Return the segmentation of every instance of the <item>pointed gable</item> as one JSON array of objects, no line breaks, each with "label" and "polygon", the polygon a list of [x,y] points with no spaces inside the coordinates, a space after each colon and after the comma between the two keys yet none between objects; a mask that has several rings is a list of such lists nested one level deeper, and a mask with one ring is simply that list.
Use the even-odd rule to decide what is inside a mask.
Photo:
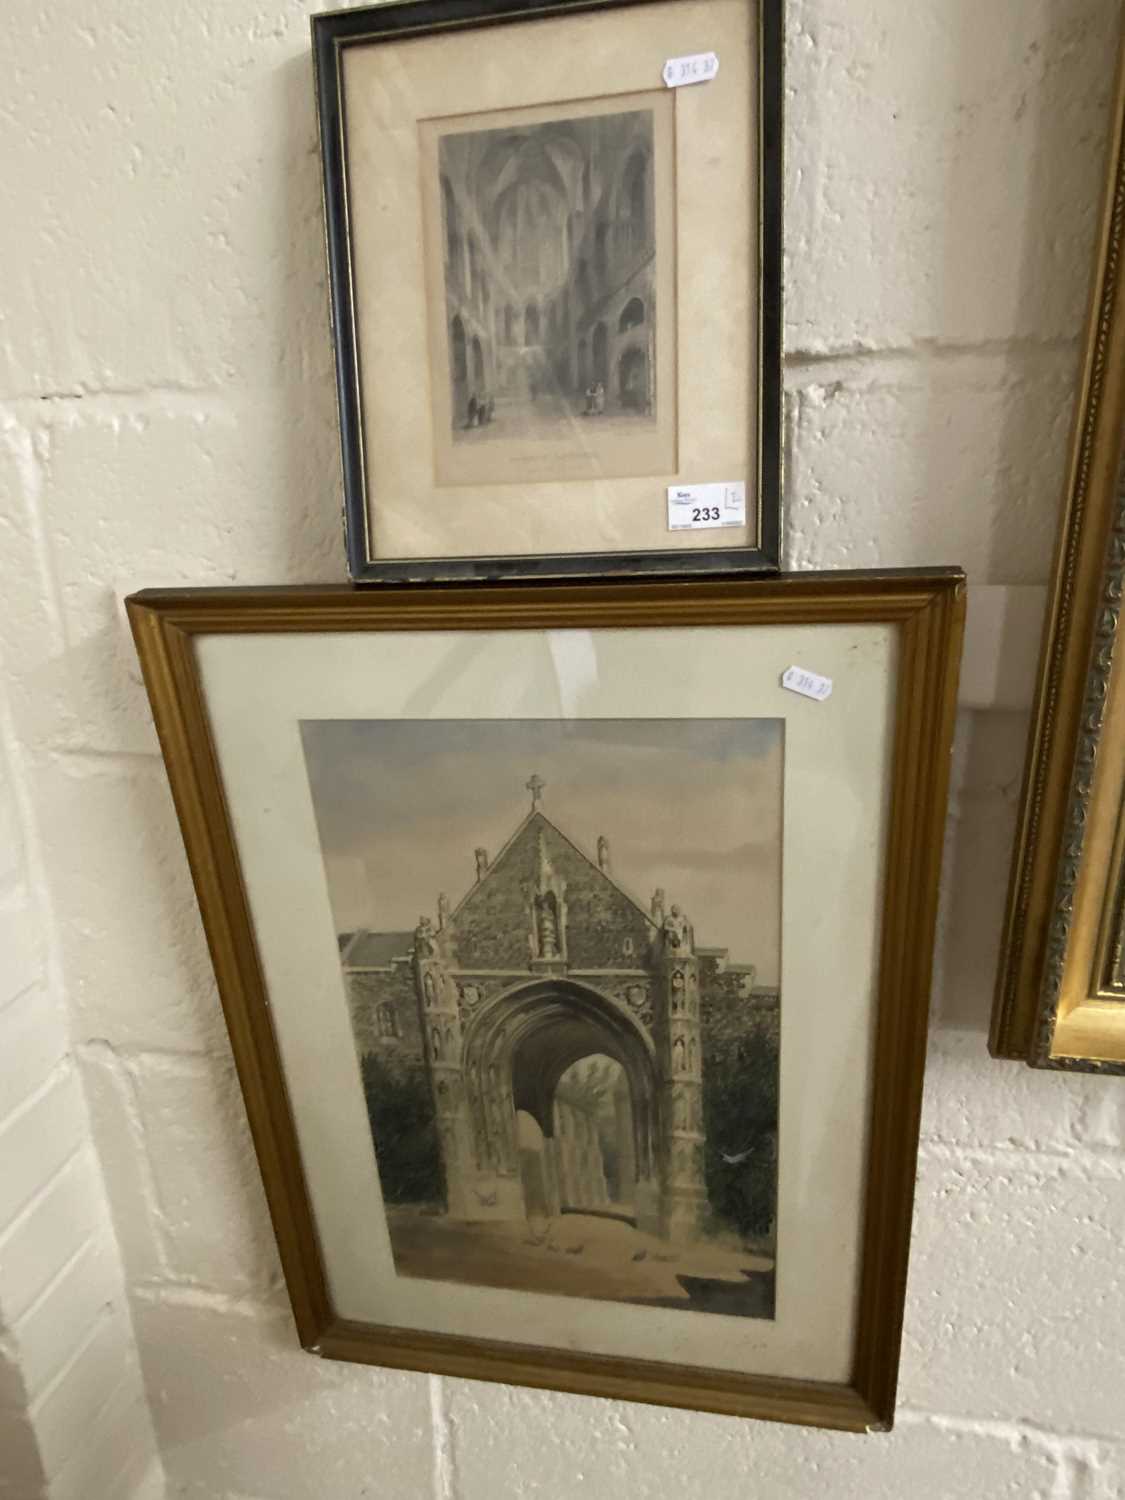
[{"label": "pointed gable", "polygon": [[537,809],[523,822],[477,885],[473,887],[450,918],[448,932],[456,965],[468,969],[527,969],[531,958],[529,943],[532,925],[530,902],[539,885],[544,862],[552,878],[565,882],[567,963],[571,969],[628,968],[642,966],[655,928],[649,916],[635,901]]}]

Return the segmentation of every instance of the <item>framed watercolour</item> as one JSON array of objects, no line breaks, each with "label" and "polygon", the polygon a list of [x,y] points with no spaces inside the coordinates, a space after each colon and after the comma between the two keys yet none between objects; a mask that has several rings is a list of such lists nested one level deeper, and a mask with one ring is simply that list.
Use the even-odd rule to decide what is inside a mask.
[{"label": "framed watercolour", "polygon": [[913,1189],[932,945],[963,604],[962,575],[952,572],[803,575],[786,580],[372,590],[180,591],[138,594],[128,603],[199,896],[300,1337],[318,1355],[843,1428],[887,1428],[893,1417]]},{"label": "framed watercolour", "polygon": [[1125,292],[1122,287],[1122,258],[1125,253],[1125,66],[1119,79],[1109,152],[1109,172],[1066,499],[1059,531],[1009,893],[990,1044],[995,1056],[1025,1060],[1035,1066],[1125,1073],[1125,644],[1120,623],[1125,567]]},{"label": "framed watercolour", "polygon": [[312,17],[350,572],[360,582],[770,571],[778,568],[780,512],[782,0],[406,0]]}]

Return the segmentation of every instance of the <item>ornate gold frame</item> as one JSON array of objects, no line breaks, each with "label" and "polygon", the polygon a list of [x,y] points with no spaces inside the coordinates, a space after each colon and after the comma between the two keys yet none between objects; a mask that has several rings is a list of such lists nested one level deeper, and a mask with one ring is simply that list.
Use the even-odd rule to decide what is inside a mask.
[{"label": "ornate gold frame", "polygon": [[1118,648],[1122,586],[1125,575],[1125,295],[1122,291],[1122,257],[1125,252],[1125,54],[1123,49],[1109,151],[1109,172],[1065,506],[1060,524],[1012,869],[990,1039],[993,1056],[1026,1060],[1032,1066],[1125,1072],[1125,988],[1112,973],[1114,952],[1125,946],[1125,663]]},{"label": "ornate gold frame", "polygon": [[[958,569],[884,574],[802,574],[784,580],[363,590],[345,588],[145,591],[127,602],[202,912],[301,1343],[321,1356],[858,1431],[888,1429],[893,1422],[908,1257],[933,943],[964,605],[964,579]],[[838,1384],[777,1379],[345,1322],[332,1308],[243,882],[196,662],[195,638],[212,634],[743,626],[777,624],[888,623],[897,629],[895,710],[864,1233],[854,1369],[850,1382]]]}]

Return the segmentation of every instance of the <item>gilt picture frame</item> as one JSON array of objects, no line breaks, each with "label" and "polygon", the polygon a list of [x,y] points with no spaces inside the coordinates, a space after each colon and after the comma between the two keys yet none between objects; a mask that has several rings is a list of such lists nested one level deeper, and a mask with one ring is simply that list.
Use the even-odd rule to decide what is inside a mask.
[{"label": "gilt picture frame", "polygon": [[989,1045],[994,1057],[1024,1060],[1035,1067],[1111,1073],[1125,1073],[1125,649],[1121,641],[1121,604],[1125,558],[1125,293],[1121,285],[1125,244],[1125,48],[1123,44],[1107,159],[1107,178],[1066,491],[1059,527],[1012,865]]},{"label": "gilt picture frame", "polygon": [[[212,955],[299,1337],[317,1355],[861,1431],[892,1425],[901,1337],[935,916],[965,589],[957,569],[887,574],[804,574],[770,585],[749,580],[424,589],[147,590],[127,602]],[[784,685],[796,649],[831,692],[812,699]]]},{"label": "gilt picture frame", "polygon": [[776,571],[781,549],[782,0],[464,0],[459,5],[403,0],[312,17],[349,572],[356,582],[419,582]]}]

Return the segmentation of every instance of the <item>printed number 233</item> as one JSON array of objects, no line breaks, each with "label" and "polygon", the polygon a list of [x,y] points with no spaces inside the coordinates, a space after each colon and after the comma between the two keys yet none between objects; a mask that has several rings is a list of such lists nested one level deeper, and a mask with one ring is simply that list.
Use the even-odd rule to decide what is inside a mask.
[{"label": "printed number 233", "polygon": [[694,524],[703,521],[716,521],[720,519],[720,511],[718,506],[711,507],[694,507],[692,511],[692,520]]}]

